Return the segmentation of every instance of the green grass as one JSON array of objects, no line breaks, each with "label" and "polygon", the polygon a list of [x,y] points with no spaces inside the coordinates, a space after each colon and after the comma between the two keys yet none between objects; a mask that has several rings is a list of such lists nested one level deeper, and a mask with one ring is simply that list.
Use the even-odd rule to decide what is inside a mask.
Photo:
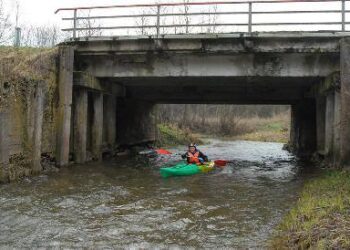
[{"label": "green grass", "polygon": [[237,135],[234,139],[245,140],[256,141],[275,142],[284,143],[288,143],[289,139],[289,125],[290,123],[288,115],[281,115],[271,118],[257,118],[247,119],[243,120],[241,126],[245,126],[248,132]]},{"label": "green grass", "polygon": [[166,124],[159,124],[158,127],[158,132],[159,130],[158,137],[157,146],[162,146],[160,147],[168,146],[172,146],[185,145],[192,142],[198,143],[202,143],[202,142],[199,137],[198,137],[190,132],[189,130],[185,129],[181,129],[178,127],[174,125]]},{"label": "green grass", "polygon": [[298,249],[305,249],[309,248],[316,249],[350,249],[350,172],[346,171],[336,171],[334,170],[327,173],[322,176],[307,183],[304,188],[300,198],[296,205],[284,219],[280,225],[276,234],[271,241],[271,247],[275,249],[285,249],[289,248]]}]

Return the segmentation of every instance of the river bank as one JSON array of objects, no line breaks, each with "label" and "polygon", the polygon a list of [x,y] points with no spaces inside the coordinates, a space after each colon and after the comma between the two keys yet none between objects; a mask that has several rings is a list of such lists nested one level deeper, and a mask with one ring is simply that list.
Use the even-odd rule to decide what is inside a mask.
[{"label": "river bank", "polygon": [[271,239],[271,247],[275,249],[331,249],[350,249],[350,171],[340,171],[332,170],[306,183],[301,193],[300,198],[295,206],[282,221],[278,228],[277,234]]}]

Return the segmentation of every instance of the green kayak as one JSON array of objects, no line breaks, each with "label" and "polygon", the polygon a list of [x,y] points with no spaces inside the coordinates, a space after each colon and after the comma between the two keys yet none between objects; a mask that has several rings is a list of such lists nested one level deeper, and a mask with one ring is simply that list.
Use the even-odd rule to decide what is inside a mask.
[{"label": "green kayak", "polygon": [[214,166],[214,162],[210,162],[203,165],[198,166],[195,164],[180,163],[172,167],[161,168],[160,171],[162,177],[167,178],[173,176],[189,176],[194,175],[200,173],[206,173],[211,171],[215,169]]}]

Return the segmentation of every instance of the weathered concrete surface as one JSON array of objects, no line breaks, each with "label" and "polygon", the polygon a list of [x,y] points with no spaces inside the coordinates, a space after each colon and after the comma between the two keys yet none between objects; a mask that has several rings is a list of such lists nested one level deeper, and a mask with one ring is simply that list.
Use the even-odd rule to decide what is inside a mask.
[{"label": "weathered concrete surface", "polygon": [[9,115],[7,113],[1,112],[0,113],[0,183],[3,182],[7,182],[9,177],[8,169],[9,163],[9,159],[8,130]]},{"label": "weathered concrete surface", "polygon": [[142,101],[134,99],[118,99],[118,121],[117,125],[118,131],[117,141],[119,145],[124,144],[137,144],[143,142],[148,142],[155,141],[156,137],[156,131],[155,116],[154,111],[155,105],[154,103]]},{"label": "weathered concrete surface", "polygon": [[317,136],[317,150],[319,154],[324,155],[325,155],[325,145],[326,125],[326,97],[320,96],[316,99],[316,110]]},{"label": "weathered concrete surface", "polygon": [[306,32],[260,32],[249,34],[245,33],[223,34],[164,35],[161,39],[155,39],[149,36],[113,37],[85,38],[75,39],[70,42],[73,44],[78,44],[77,51],[82,54],[89,54],[93,53],[103,55],[110,53],[141,52],[166,51],[178,51],[205,52],[222,53],[226,52],[243,53],[249,52],[258,53],[270,53],[272,52],[283,53],[287,52],[292,53],[305,53],[321,52],[325,53],[330,52],[339,53],[339,40],[348,33]]},{"label": "weathered concrete surface", "polygon": [[92,126],[91,131],[92,129],[92,136],[91,134],[92,140],[92,151],[94,159],[98,160],[102,160],[102,154],[103,132],[103,124],[104,120],[103,113],[103,94],[101,93],[93,93],[92,97],[93,101],[93,111]]},{"label": "weathered concrete surface", "polygon": [[117,110],[119,109],[117,106],[117,98],[114,96],[106,95],[104,99],[104,117],[105,117],[104,121],[104,125],[105,135],[104,134],[105,142],[111,147],[112,147],[116,144],[117,130]]},{"label": "weathered concrete surface", "polygon": [[34,103],[34,110],[33,108],[34,116],[34,121],[33,142],[33,153],[32,170],[34,174],[40,173],[42,169],[41,163],[42,143],[42,135],[43,121],[44,109],[43,105],[44,101],[43,87],[42,84],[44,83],[38,83],[35,94]]},{"label": "weathered concrete surface", "polygon": [[56,162],[58,166],[64,166],[69,164],[70,139],[71,127],[71,112],[73,85],[73,74],[74,52],[74,48],[71,46],[61,46],[59,53],[60,58],[59,69],[59,103],[58,107],[57,128]]},{"label": "weathered concrete surface", "polygon": [[130,54],[110,56],[80,56],[78,60],[85,61],[87,68],[83,68],[84,71],[88,71],[96,77],[218,77],[254,77],[258,76],[263,77],[325,77],[339,69],[339,54],[311,53],[258,53],[222,54],[200,53],[159,53],[156,52],[147,54]]},{"label": "weathered concrete surface", "polygon": [[325,134],[325,149],[326,153],[329,157],[333,158],[334,150],[334,127],[335,129],[334,122],[335,100],[335,96],[334,92],[332,92],[327,95],[326,100],[326,115]]},{"label": "weathered concrete surface", "polygon": [[74,136],[73,134],[74,142],[74,159],[76,163],[85,163],[87,156],[87,125],[88,121],[87,117],[88,113],[88,94],[86,89],[75,89],[73,94],[74,96],[74,113],[73,111],[74,119]]},{"label": "weathered concrete surface", "polygon": [[85,88],[91,91],[100,92],[105,94],[112,95],[120,97],[124,97],[125,95],[125,89],[122,85],[116,84],[109,82],[106,80],[102,81],[93,76],[87,72],[74,72],[74,86],[78,87]]},{"label": "weathered concrete surface", "polygon": [[340,134],[341,132],[340,141],[340,154],[341,164],[345,165],[350,166],[350,38],[344,38],[341,42],[340,64],[341,86],[341,104],[340,127]]},{"label": "weathered concrete surface", "polygon": [[337,166],[341,165],[341,139],[342,135],[341,126],[341,97],[340,92],[336,90],[335,92],[334,90],[334,125],[333,129],[334,133],[333,140],[333,164]]}]

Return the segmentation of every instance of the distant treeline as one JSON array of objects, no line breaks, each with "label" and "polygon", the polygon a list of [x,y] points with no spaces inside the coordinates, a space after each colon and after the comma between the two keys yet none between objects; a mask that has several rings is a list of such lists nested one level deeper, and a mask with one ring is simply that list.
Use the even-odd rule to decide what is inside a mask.
[{"label": "distant treeline", "polygon": [[253,124],[249,124],[249,120],[256,122],[259,118],[263,119],[267,119],[282,115],[287,118],[290,111],[290,106],[278,105],[209,105],[187,104],[171,104],[167,105],[158,105],[158,123],[165,124],[171,124],[176,125],[181,128],[186,128],[198,133],[209,133],[221,135],[236,135],[252,131],[250,131]]}]

